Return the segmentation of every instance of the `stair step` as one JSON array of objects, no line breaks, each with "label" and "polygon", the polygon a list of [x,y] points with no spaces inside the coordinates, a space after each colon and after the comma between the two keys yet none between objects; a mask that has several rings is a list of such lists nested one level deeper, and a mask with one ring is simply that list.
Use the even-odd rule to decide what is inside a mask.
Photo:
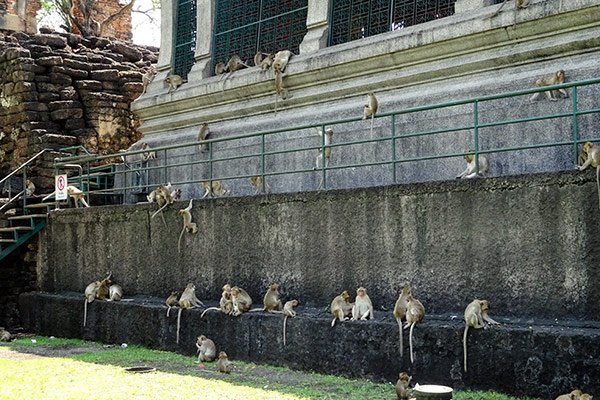
[{"label": "stair step", "polygon": [[0,244],[2,243],[11,244],[16,242],[16,240],[12,239],[0,239]]},{"label": "stair step", "polygon": [[8,220],[23,220],[39,218],[47,218],[47,214],[30,214],[28,215],[22,215],[10,217],[9,216]]},{"label": "stair step", "polygon": [[22,226],[16,226],[18,227],[14,227],[0,228],[0,233],[13,233],[17,231],[30,231],[34,229],[32,227]]},{"label": "stair step", "polygon": [[[55,207],[56,203],[52,202],[50,203],[44,203],[30,204],[26,205],[26,208],[31,209],[46,208],[51,207]],[[67,203],[59,203],[59,206],[67,206]]]}]

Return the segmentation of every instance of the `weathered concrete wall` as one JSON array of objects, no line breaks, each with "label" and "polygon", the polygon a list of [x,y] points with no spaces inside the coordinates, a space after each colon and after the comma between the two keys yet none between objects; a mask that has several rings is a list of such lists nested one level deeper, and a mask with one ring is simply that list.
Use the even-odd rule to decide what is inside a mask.
[{"label": "weathered concrete wall", "polygon": [[[567,329],[560,323],[535,324],[528,321],[512,321],[500,319],[504,324],[492,329],[469,332],[469,372],[463,372],[462,355],[463,320],[446,317],[428,317],[414,329],[415,364],[410,364],[407,339],[405,343],[405,356],[401,359],[398,349],[398,328],[390,313],[375,312],[376,321],[343,323],[331,328],[328,313],[303,307],[298,308],[298,317],[288,320],[286,348],[282,343],[282,316],[253,313],[233,318],[214,312],[201,319],[199,310],[184,311],[182,315],[180,345],[175,345],[176,313],[167,319],[161,298],[136,297],[130,302],[112,303],[96,301],[88,308],[88,326],[82,328],[83,308],[81,292],[59,294],[32,293],[21,295],[20,304],[26,329],[40,334],[89,339],[112,343],[137,343],[152,347],[177,351],[194,357],[195,339],[201,333],[213,339],[220,350],[226,351],[232,360],[244,360],[345,375],[395,382],[399,371],[408,371],[413,377],[413,382],[444,384],[457,388],[492,390],[518,395],[525,395],[549,399],[577,387],[591,393],[600,393],[600,337],[597,324],[572,326]],[[394,390],[390,384],[390,399]]]},{"label": "weathered concrete wall", "polygon": [[192,215],[200,230],[197,235],[183,234],[181,254],[176,251],[182,221],[175,213],[188,204],[181,201],[165,212],[166,227],[160,217],[149,219],[155,206],[141,205],[52,212],[45,232],[47,242],[38,273],[40,289],[46,291],[83,291],[87,284],[111,271],[128,293],[164,297],[173,288],[182,288],[189,280],[196,284],[199,297],[217,299],[225,282],[245,287],[259,304],[266,287],[272,281],[279,281],[286,296],[297,298],[305,305],[324,308],[342,290],[366,286],[376,307],[392,307],[402,286],[409,282],[429,313],[452,313],[458,316],[472,298],[485,298],[491,301],[494,314],[515,318],[531,318],[600,320],[600,244],[600,215],[593,173],[572,172],[466,181],[454,181],[337,191],[195,201]]},{"label": "weathered concrete wall", "polygon": [[[521,11],[506,6],[498,16],[490,17],[497,7],[486,7],[415,26],[291,57],[283,81],[291,96],[280,102],[275,115],[273,75],[251,68],[236,72],[226,79],[218,76],[200,79],[193,74],[187,83],[171,94],[163,80],[166,70],[159,73],[147,94],[132,106],[143,121],[141,129],[150,144],[170,144],[194,141],[202,123],[209,123],[213,138],[361,117],[366,92],[375,91],[380,102],[379,113],[529,88],[539,76],[565,69],[568,82],[598,77],[600,6],[595,0],[562,1],[558,0],[540,0]],[[481,128],[479,146],[483,150],[571,140],[571,119],[557,120]],[[541,150],[497,153],[489,155],[493,176],[571,169],[574,159],[571,145]],[[480,122],[500,121],[569,112],[572,100],[531,102],[524,96],[479,104]],[[401,159],[465,152],[474,147],[471,129],[425,137],[400,138],[397,143],[396,158]],[[455,127],[469,126],[473,121],[471,105],[398,116],[395,127],[397,135]],[[398,182],[405,183],[452,178],[464,168],[462,159],[456,158],[405,163],[397,166]],[[331,171],[328,188],[347,188],[393,184],[391,168],[378,166]],[[334,148],[331,167],[390,160],[392,152],[390,142]],[[333,125],[335,144],[370,138],[379,138],[391,135],[391,119],[375,118],[375,131],[370,135],[368,122],[363,121]],[[314,130],[297,130],[267,137],[267,150],[271,151],[320,145]],[[320,178],[315,172],[267,178],[273,192],[315,191]],[[266,173],[290,169],[311,169],[317,152],[313,150],[291,154],[266,156]],[[259,173],[260,157],[246,159],[215,163],[214,177]],[[208,169],[190,166],[169,169],[168,174],[151,177],[151,184],[208,178]],[[257,152],[261,142],[257,140],[214,146],[214,158]],[[580,135],[584,138],[598,138],[599,114],[578,117]],[[600,98],[599,85],[582,88],[579,94],[579,107],[596,109]],[[179,163],[208,157],[188,149],[168,152],[171,161]],[[252,190],[246,179],[225,182],[235,195],[249,194]],[[200,194],[196,184],[184,189],[184,199]],[[164,155],[160,152],[151,165],[162,165]]]}]

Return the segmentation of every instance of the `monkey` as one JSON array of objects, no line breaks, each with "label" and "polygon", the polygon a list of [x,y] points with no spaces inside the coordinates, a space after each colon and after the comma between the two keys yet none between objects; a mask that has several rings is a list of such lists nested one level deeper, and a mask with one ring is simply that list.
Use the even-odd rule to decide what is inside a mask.
[{"label": "monkey", "polygon": [[258,51],[255,55],[253,59],[254,63],[255,66],[259,67],[263,59],[263,57],[264,53],[259,51]]},{"label": "monkey", "polygon": [[203,362],[213,362],[216,358],[216,347],[213,341],[205,336],[201,335],[197,337],[196,345],[197,349],[198,357],[198,363]]},{"label": "monkey", "polygon": [[352,309],[352,320],[365,320],[373,318],[373,306],[371,301],[367,293],[367,290],[363,287],[358,287],[356,297],[354,305]]},{"label": "monkey", "polygon": [[203,123],[198,134],[197,139],[197,140],[201,142],[199,146],[201,152],[208,152],[209,150],[210,143],[204,143],[204,141],[209,139],[211,135],[210,130],[207,123],[205,123],[207,122]]},{"label": "monkey", "polygon": [[165,79],[165,84],[169,85],[169,89],[168,93],[171,93],[175,91],[180,86],[184,83],[188,82],[181,77],[181,76],[174,74],[170,74],[172,75],[168,75]]},{"label": "monkey", "polygon": [[269,53],[261,62],[260,64],[261,72],[263,72],[265,71],[272,66],[274,59],[274,54]]},{"label": "monkey", "polygon": [[402,323],[406,318],[406,312],[408,304],[408,297],[411,296],[411,290],[409,286],[405,286],[402,290],[395,304],[394,311],[393,311],[395,319],[397,320],[399,331],[399,338],[400,354],[403,358],[403,332]]},{"label": "monkey", "polygon": [[7,342],[11,341],[12,337],[9,331],[6,330],[2,327],[0,327],[0,342]]},{"label": "monkey", "polygon": [[202,198],[206,198],[209,194],[212,197],[216,196],[221,197],[226,196],[230,191],[226,189],[220,180],[214,180],[210,181],[203,181],[201,184],[205,192]]},{"label": "monkey", "polygon": [[256,195],[260,193],[269,193],[269,187],[266,183],[263,177],[259,175],[255,175],[257,176],[250,176],[249,180],[251,184],[255,189],[254,195]]},{"label": "monkey", "polygon": [[477,173],[476,170],[475,156],[472,154],[465,154],[463,158],[467,162],[467,166],[465,170],[455,178],[458,179],[467,179],[472,178],[477,176],[481,176],[485,177],[489,170],[489,163],[487,157],[483,155],[479,155],[478,158],[479,169]]},{"label": "monkey", "polygon": [[85,193],[79,189],[74,186],[68,185],[67,188],[67,193],[72,199],[76,208],[79,208],[79,202],[81,202],[84,206],[85,207],[89,207],[89,204],[86,202],[85,197]]},{"label": "monkey", "polygon": [[[325,146],[324,153],[322,148],[319,148],[319,153],[316,158],[316,164],[314,170],[319,169],[319,161],[323,160],[325,169],[326,169],[331,158],[331,147],[333,135],[333,129],[328,127],[325,131],[325,135],[322,144],[323,142],[324,148]],[[323,138],[323,133],[321,129],[315,128],[316,131],[319,136]]]},{"label": "monkey", "polygon": [[411,363],[414,363],[413,346],[412,342],[413,334],[413,329],[416,323],[420,323],[424,318],[425,314],[425,310],[423,304],[417,299],[413,298],[412,294],[407,295],[406,326],[403,328],[407,329],[410,325],[409,340],[409,344]]},{"label": "monkey", "polygon": [[224,79],[223,85],[223,89],[224,87],[225,82],[228,78],[234,72],[244,68],[248,68],[249,66],[245,63],[242,60],[239,55],[235,54],[231,56],[231,58],[227,61],[224,72],[228,72],[228,74],[223,75],[223,77],[219,80]]},{"label": "monkey", "polygon": [[151,68],[143,74],[142,79],[143,86],[143,90],[141,94],[138,98],[145,94],[147,89],[147,88],[154,79],[156,75],[156,70],[153,68]]},{"label": "monkey", "polygon": [[109,297],[108,301],[118,301],[122,300],[123,296],[123,290],[121,286],[117,284],[113,284],[109,286]]},{"label": "monkey", "polygon": [[583,393],[580,389],[576,389],[567,394],[564,394],[559,396],[554,400],[580,400]]},{"label": "monkey", "polygon": [[283,346],[287,345],[286,344],[286,326],[287,318],[289,317],[293,318],[296,317],[296,312],[292,309],[295,307],[299,304],[298,300],[289,300],[291,301],[287,301],[283,307],[284,320],[283,321]]},{"label": "monkey", "polygon": [[372,136],[373,130],[374,116],[376,115],[378,108],[378,102],[373,92],[369,92],[367,95],[366,104],[365,102],[363,113],[363,120],[367,119],[367,118],[371,117],[370,135]]},{"label": "monkey", "polygon": [[413,376],[409,376],[407,372],[402,372],[399,374],[399,378],[395,386],[397,396],[397,400],[408,400],[410,396],[409,395],[409,384]]},{"label": "monkey", "polygon": [[343,321],[349,319],[346,317],[347,313],[348,306],[350,306],[348,300],[350,296],[345,289],[341,294],[335,297],[332,302],[330,308],[331,312],[333,315],[333,319],[331,323],[332,328],[335,324],[336,320]]},{"label": "monkey", "polygon": [[[154,151],[147,151],[143,153],[142,154],[142,161],[146,162],[150,160],[151,159],[156,159],[156,152]],[[141,149],[144,150],[148,150],[151,148],[149,144],[147,143],[143,143]]]},{"label": "monkey", "polygon": [[245,312],[249,311],[252,305],[252,299],[244,289],[243,289],[236,286],[231,288],[231,294],[233,309],[232,316],[238,316]]},{"label": "monkey", "polygon": [[[550,75],[546,75],[538,79],[534,82],[534,86],[541,87],[562,84],[565,82],[565,73],[562,69]],[[569,97],[567,90],[565,88],[561,88],[561,89],[545,91],[545,92],[537,92],[533,94],[530,98],[532,102],[536,100],[540,97],[542,93],[546,93],[545,94],[548,100],[553,101],[558,101],[557,97],[555,97],[555,93],[559,93],[564,99]]]},{"label": "monkey", "polygon": [[170,182],[166,186],[160,185],[147,196],[147,200],[152,203],[152,202],[156,202],[159,207],[159,209],[152,214],[151,219],[153,219],[156,215],[160,213],[163,220],[164,225],[166,226],[166,222],[162,213],[163,209],[170,205],[174,203],[175,199],[179,198],[181,194],[181,190],[180,189],[173,191],[171,191],[172,188]]},{"label": "monkey", "polygon": [[169,317],[170,311],[173,307],[177,306],[179,297],[179,291],[171,291],[171,293],[165,302],[168,308],[166,314],[167,317]]},{"label": "monkey", "polygon": [[109,274],[104,280],[100,281],[95,281],[89,284],[86,288],[84,292],[85,299],[84,302],[84,315],[83,326],[86,327],[87,315],[87,307],[88,303],[92,303],[96,299],[107,299],[109,295],[109,287],[112,282],[111,281],[112,274]]},{"label": "monkey", "polygon": [[489,302],[486,300],[479,300],[477,299],[468,304],[464,312],[465,326],[463,337],[463,353],[464,371],[467,372],[467,338],[469,326],[475,329],[486,328],[485,321],[490,325],[497,325],[499,323],[490,318],[488,314],[489,310]]},{"label": "monkey", "polygon": [[31,197],[34,193],[36,188],[34,184],[31,180],[27,179],[26,178],[25,185],[25,193],[27,197]]},{"label": "monkey", "polygon": [[600,207],[600,146],[595,145],[591,142],[585,142],[582,148],[582,152],[584,152],[587,154],[587,158],[583,165],[577,167],[579,171],[583,171],[589,167],[590,165],[596,169],[596,177],[598,194],[599,202],[599,209]]},{"label": "monkey", "polygon": [[232,371],[233,367],[233,365],[228,359],[228,358],[227,354],[223,351],[222,350],[219,354],[217,364],[217,370],[222,373],[226,373],[228,374]]},{"label": "monkey", "polygon": [[585,394],[582,394],[579,400],[593,400],[593,396],[587,393],[583,393]]},{"label": "monkey", "polygon": [[271,283],[264,297],[263,303],[264,307],[263,310],[266,312],[280,312],[283,308],[282,302],[279,298],[278,285],[277,283]]},{"label": "monkey", "polygon": [[220,307],[210,307],[205,309],[201,315],[202,319],[206,313],[210,310],[215,310],[223,312],[227,315],[231,315],[233,311],[233,304],[231,296],[231,287],[229,284],[225,284],[222,289],[222,295],[220,301]]},{"label": "monkey", "polygon": [[[515,10],[527,8],[530,2],[530,0],[515,0]],[[490,17],[491,18],[492,18],[499,14],[499,13],[502,9],[508,0],[504,0],[502,4]]]},{"label": "monkey", "polygon": [[190,199],[189,205],[185,208],[178,211],[178,215],[182,216],[183,224],[182,230],[179,237],[178,246],[178,252],[180,252],[181,242],[184,232],[188,232],[189,233],[194,234],[198,232],[197,224],[192,222],[192,218],[191,211],[192,207],[193,199]]},{"label": "monkey", "polygon": [[275,100],[275,113],[277,110],[277,97],[280,96],[284,101],[287,97],[288,92],[283,86],[283,73],[289,61],[293,54],[290,50],[283,50],[276,53],[271,66],[273,70],[274,74],[274,81],[276,93]]},{"label": "monkey", "polygon": [[191,309],[197,307],[204,307],[204,304],[196,297],[195,292],[195,285],[192,283],[188,283],[180,298],[178,302],[179,306],[177,324],[176,343],[179,344],[179,338],[180,326],[181,314],[184,309]]},{"label": "monkey", "polygon": [[216,64],[215,65],[214,69],[215,75],[221,75],[221,74],[225,73],[226,69],[225,63],[221,62],[220,62]]}]

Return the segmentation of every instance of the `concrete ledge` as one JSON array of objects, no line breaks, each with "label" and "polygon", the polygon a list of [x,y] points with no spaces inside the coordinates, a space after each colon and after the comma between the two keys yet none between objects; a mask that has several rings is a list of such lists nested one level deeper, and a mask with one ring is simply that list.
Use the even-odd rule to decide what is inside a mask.
[{"label": "concrete ledge", "polygon": [[373,322],[346,322],[331,328],[329,313],[323,309],[298,308],[298,317],[288,321],[287,347],[282,346],[282,316],[258,312],[232,319],[214,311],[201,320],[199,310],[184,311],[182,318],[180,346],[175,345],[176,314],[166,317],[162,299],[147,297],[134,297],[134,301],[115,303],[96,301],[88,309],[88,326],[83,330],[83,294],[73,292],[56,294],[33,292],[19,296],[24,328],[39,334],[88,339],[111,343],[132,343],[194,355],[196,335],[204,334],[211,338],[234,359],[288,366],[297,369],[309,370],[395,382],[399,371],[405,370],[412,374],[414,382],[447,384],[456,388],[491,389],[511,394],[549,398],[577,387],[592,393],[600,393],[600,326],[596,323],[561,321],[542,322],[511,320],[495,316],[503,325],[492,329],[469,332],[469,373],[463,373],[462,356],[462,313],[453,319],[449,314],[428,316],[414,331],[415,364],[411,365],[408,355],[408,339],[405,340],[405,355],[402,360],[399,355],[397,326],[390,312],[377,312]]}]

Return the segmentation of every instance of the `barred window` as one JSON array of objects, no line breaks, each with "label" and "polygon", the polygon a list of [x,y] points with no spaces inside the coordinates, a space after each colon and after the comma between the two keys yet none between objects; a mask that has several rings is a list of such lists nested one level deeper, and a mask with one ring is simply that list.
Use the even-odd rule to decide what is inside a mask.
[{"label": "barred window", "polygon": [[454,14],[454,5],[456,0],[332,0],[330,19],[329,45],[339,44],[389,31],[401,29],[406,27],[441,18]]},{"label": "barred window", "polygon": [[196,0],[177,0],[177,5],[175,15],[175,34],[173,60],[173,69],[172,73],[180,76],[185,80],[194,63],[194,58],[196,43],[197,20],[196,17]]},{"label": "barred window", "polygon": [[242,60],[251,62],[255,54],[259,51],[271,53],[287,49],[298,55],[299,46],[307,31],[306,24],[308,5],[308,0],[217,0],[216,7],[213,40],[213,65],[219,62],[226,62],[232,55],[236,54],[240,56]]}]

